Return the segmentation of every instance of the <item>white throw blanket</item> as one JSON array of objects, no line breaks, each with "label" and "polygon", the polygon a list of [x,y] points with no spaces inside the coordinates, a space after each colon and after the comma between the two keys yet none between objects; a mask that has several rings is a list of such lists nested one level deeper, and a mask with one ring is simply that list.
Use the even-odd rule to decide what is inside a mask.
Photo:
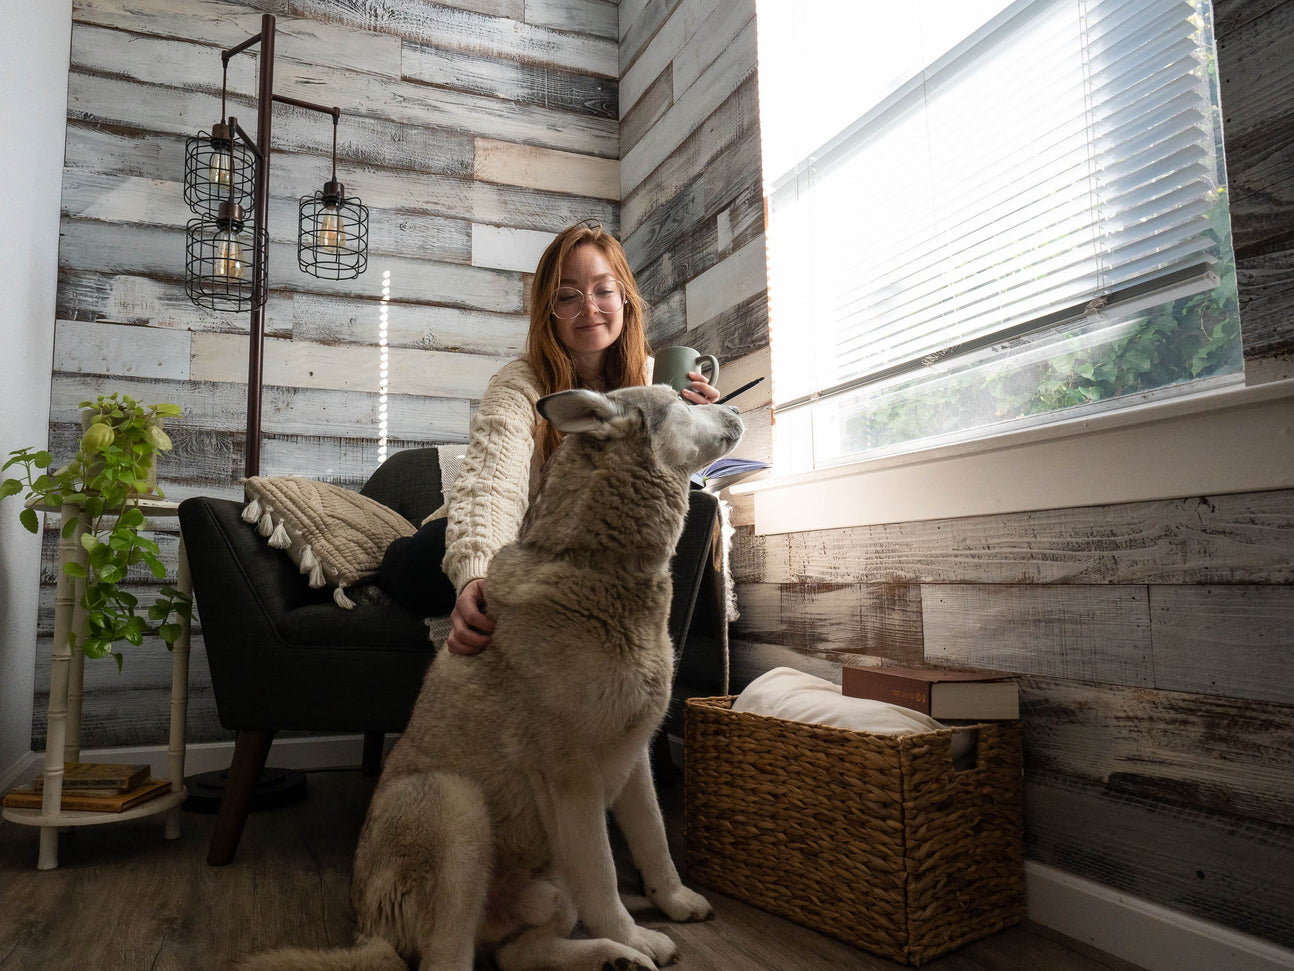
[{"label": "white throw blanket", "polygon": [[[751,682],[733,703],[732,711],[753,713],[787,720],[823,725],[853,731],[886,734],[911,734],[941,730],[949,727],[922,713],[886,702],[843,696],[839,685],[788,667],[773,668]],[[952,756],[955,761],[975,748],[975,733],[971,730],[957,732],[952,739]]]}]

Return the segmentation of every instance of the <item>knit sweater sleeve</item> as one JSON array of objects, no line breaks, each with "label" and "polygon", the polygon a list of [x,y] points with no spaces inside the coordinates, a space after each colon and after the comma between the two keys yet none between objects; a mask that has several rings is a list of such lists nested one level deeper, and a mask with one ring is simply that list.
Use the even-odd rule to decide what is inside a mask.
[{"label": "knit sweater sleeve", "polygon": [[516,538],[528,504],[536,419],[535,404],[539,396],[537,380],[528,364],[518,359],[503,367],[491,380],[473,420],[468,449],[464,456],[461,471],[447,496],[448,514],[445,555],[441,567],[458,592],[471,579],[485,576],[490,559],[502,547]]}]

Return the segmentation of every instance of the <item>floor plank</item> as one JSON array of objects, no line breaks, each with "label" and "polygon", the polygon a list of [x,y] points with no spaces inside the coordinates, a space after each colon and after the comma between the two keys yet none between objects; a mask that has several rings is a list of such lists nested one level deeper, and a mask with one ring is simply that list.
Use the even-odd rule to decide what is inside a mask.
[{"label": "floor plank", "polygon": [[[179,840],[162,840],[160,817],[63,833],[58,870],[36,871],[37,829],[0,822],[0,969],[55,971],[216,971],[241,953],[284,944],[334,946],[349,942],[354,926],[348,892],[352,852],[373,782],[356,771],[310,772],[307,802],[250,817],[235,863],[218,869],[205,866],[205,850],[215,817],[184,812]],[[716,919],[694,925],[667,925],[680,947],[679,971],[819,971],[826,968],[889,971],[902,966],[717,894],[706,893],[716,910]],[[1027,923],[992,936],[923,966],[931,971],[1136,971],[1128,964]],[[637,920],[658,927],[666,923],[641,894],[622,846],[617,845],[622,895]],[[681,788],[661,791],[672,843],[681,839]],[[477,971],[492,971],[483,961]]]}]

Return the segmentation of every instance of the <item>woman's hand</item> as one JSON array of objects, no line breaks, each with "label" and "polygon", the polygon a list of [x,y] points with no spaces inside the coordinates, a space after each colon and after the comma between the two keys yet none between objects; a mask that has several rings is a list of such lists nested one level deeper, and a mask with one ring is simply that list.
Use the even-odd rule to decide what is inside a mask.
[{"label": "woman's hand", "polygon": [[486,584],[484,578],[478,578],[470,581],[464,586],[457,599],[451,615],[452,628],[446,643],[452,653],[465,655],[478,653],[489,645],[496,623],[486,615]]},{"label": "woman's hand", "polygon": [[685,388],[681,393],[685,400],[698,404],[710,404],[716,402],[720,396],[719,390],[708,384],[702,372],[689,372],[688,376],[692,383],[690,388]]}]

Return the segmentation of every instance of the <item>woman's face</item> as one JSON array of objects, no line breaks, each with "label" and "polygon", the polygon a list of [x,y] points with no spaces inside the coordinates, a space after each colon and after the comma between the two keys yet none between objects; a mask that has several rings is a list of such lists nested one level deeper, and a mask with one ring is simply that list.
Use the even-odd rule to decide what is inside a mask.
[{"label": "woman's face", "polygon": [[612,313],[605,313],[597,308],[592,297],[598,285],[617,280],[609,262],[598,245],[585,244],[577,247],[568,255],[562,267],[558,287],[574,287],[586,296],[577,316],[569,319],[553,318],[556,336],[576,359],[582,372],[599,373],[605,352],[620,337],[624,323],[624,307]]}]

